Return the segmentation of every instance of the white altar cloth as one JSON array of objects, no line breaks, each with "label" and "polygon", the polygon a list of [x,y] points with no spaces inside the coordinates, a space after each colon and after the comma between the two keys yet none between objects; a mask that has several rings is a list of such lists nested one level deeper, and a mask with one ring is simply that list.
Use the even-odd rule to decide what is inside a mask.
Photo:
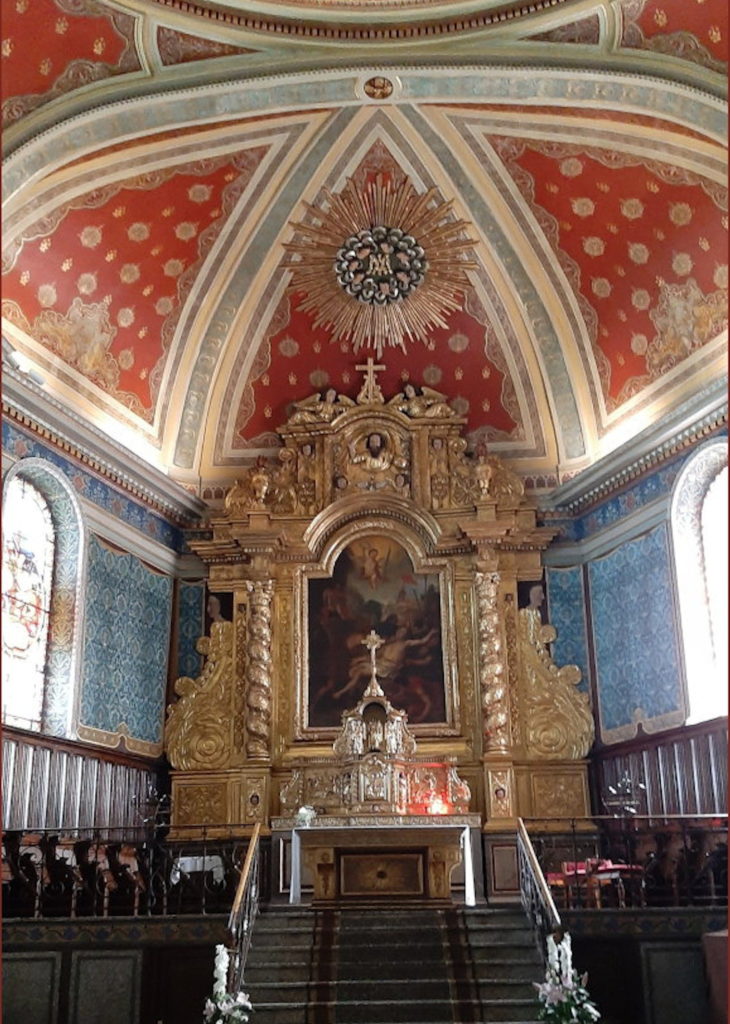
[{"label": "white altar cloth", "polygon": [[464,900],[466,906],[475,906],[476,902],[472,851],[470,837],[470,827],[481,827],[481,818],[477,815],[439,816],[435,815],[421,816],[394,815],[390,816],[377,816],[377,820],[370,822],[363,817],[319,816],[308,826],[298,826],[294,818],[272,818],[272,831],[291,831],[291,869],[289,903],[298,905],[301,901],[301,832],[315,833],[320,830],[329,832],[361,830],[370,832],[396,828],[405,831],[417,828],[421,830],[431,828],[435,830],[454,829],[460,832],[459,840],[464,870]]}]

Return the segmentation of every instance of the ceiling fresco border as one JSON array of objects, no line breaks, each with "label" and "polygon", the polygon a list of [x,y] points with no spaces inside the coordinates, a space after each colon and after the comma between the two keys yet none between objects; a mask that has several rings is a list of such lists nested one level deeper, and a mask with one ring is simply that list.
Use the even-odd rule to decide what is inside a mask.
[{"label": "ceiling fresco border", "polygon": [[[324,0],[321,4],[306,0],[291,0],[291,9],[287,10],[288,3],[254,0],[249,3],[245,12],[236,5],[222,0],[209,4],[204,0],[147,0],[150,11],[156,7],[179,11],[197,19],[222,23],[262,34],[327,41],[357,40],[372,41],[414,41],[426,35],[453,35],[524,20],[528,17],[559,7],[580,8],[584,6],[569,0],[532,0],[529,4],[499,0],[441,0],[438,5],[418,0]],[[336,12],[337,23],[322,18],[322,7]],[[374,10],[378,18],[383,25],[373,24]]]},{"label": "ceiling fresco border", "polygon": [[[583,425],[575,401],[570,376],[566,366],[560,339],[534,282],[526,272],[515,252],[503,227],[487,204],[484,195],[469,181],[464,181],[461,187],[462,194],[468,197],[469,208],[479,221],[480,230],[497,256],[505,272],[505,276],[513,285],[525,309],[524,323],[529,327],[535,350],[540,354],[542,362],[542,376],[552,401],[554,420],[562,425],[558,441],[560,458],[579,459],[587,453]],[[460,163],[439,133],[428,123],[420,112],[411,111],[412,124],[418,124],[423,137],[430,140],[431,147],[449,172],[458,179],[462,177]]]},{"label": "ceiling fresco border", "polygon": [[[14,234],[23,233],[26,241],[48,231],[55,213],[64,201],[73,201],[73,197],[92,185],[95,190],[120,187],[129,176],[139,177],[142,172],[179,167],[200,157],[201,146],[206,146],[206,159],[217,153],[223,157],[233,154],[241,144],[240,133],[246,130],[272,132],[288,118],[301,119],[307,115],[297,110],[279,115],[273,115],[265,127],[259,117],[230,119],[211,128],[204,124],[187,129],[183,134],[170,133],[161,139],[157,133],[149,140],[150,133],[135,133],[138,141],[124,145],[123,154],[115,154],[114,162],[110,163],[107,149],[102,147],[91,152],[87,159],[78,157],[43,176],[49,184],[38,197],[9,197],[3,218],[3,236],[12,240]],[[27,235],[29,227],[38,224],[37,235]],[[4,253],[8,244],[4,240]]]},{"label": "ceiling fresco border", "polygon": [[[638,73],[555,68],[548,66],[522,67],[494,60],[451,67],[443,60],[436,65],[364,61],[356,66],[283,75],[260,74],[243,80],[229,79],[198,87],[176,87],[174,79],[165,88],[161,82],[148,83],[148,93],[99,104],[84,113],[78,113],[20,144],[5,160],[3,184],[10,212],[24,187],[60,166],[119,139],[152,134],[175,126],[182,111],[186,121],[201,124],[250,116],[261,112],[295,110],[307,107],[361,104],[356,88],[364,67],[375,73],[397,74],[403,89],[396,102],[502,102],[510,104],[585,105],[659,116],[700,131],[719,142],[726,138],[726,100],[692,86]],[[137,107],[144,106],[144,129]]]},{"label": "ceiling fresco border", "polygon": [[[208,292],[214,287],[209,275],[217,273],[216,254],[221,245],[221,238],[231,234],[254,207],[260,193],[276,176],[275,172],[264,179],[270,168],[285,165],[285,153],[295,147],[306,125],[305,118],[291,114],[265,123],[255,120],[249,124],[227,126],[223,137],[206,139],[206,161],[233,157],[268,142],[273,145],[247,183],[241,196],[233,197],[239,210],[235,218],[225,217],[217,237],[210,249],[201,255],[201,275],[194,280],[194,287],[183,292],[173,325],[163,324],[162,374],[156,369],[156,379],[174,376],[181,357],[179,342],[185,337],[188,323],[200,307],[202,282],[208,282]],[[134,154],[105,167],[106,181],[98,167],[87,171],[84,164],[73,164],[74,176],[63,180],[53,191],[54,209],[48,216],[30,220],[39,227],[34,236],[45,233],[72,207],[87,198],[82,188],[93,181],[103,201],[130,182],[129,173],[136,179],[145,174],[173,174],[188,167],[189,161],[201,152],[201,139],[186,136],[181,146],[170,138],[162,149],[156,146],[143,153],[144,146],[134,150]],[[140,417],[132,418],[125,406],[110,395],[104,394],[102,405],[113,408],[118,418],[143,435],[150,444],[160,447],[165,443],[159,429],[166,424],[168,410],[166,400],[154,402],[152,423]],[[87,380],[44,350],[40,350],[39,361],[52,363],[58,380],[72,391],[75,401],[81,396],[93,407],[99,406],[97,389]],[[32,339],[23,336],[28,348],[34,350],[38,347]],[[8,334],[14,336],[19,329],[8,323]],[[64,192],[77,198],[63,203]],[[16,232],[23,229],[21,223],[12,225]]]},{"label": "ceiling fresco border", "polygon": [[[263,195],[279,177],[293,155],[320,125],[319,118],[293,119],[289,115],[288,124],[279,124],[277,134],[283,136],[278,147],[272,146],[265,161],[261,163],[244,193],[239,199],[224,224],[215,244],[209,252],[204,266],[188,296],[176,325],[168,362],[165,368],[165,378],[172,381],[184,371],[185,353],[183,349],[186,334],[191,333],[195,318],[203,309],[207,318],[210,310],[204,308],[211,295],[226,287],[225,281],[236,254],[245,250],[251,237],[248,222],[256,223],[257,211]],[[246,140],[259,145],[266,139],[270,139],[277,128],[277,122],[263,125]],[[170,410],[169,398],[165,396],[158,411],[160,423],[167,425],[176,418],[176,410]],[[225,240],[237,235],[236,245],[221,253]],[[268,179],[264,180],[265,171],[274,168]],[[163,439],[163,445],[168,443],[167,434]]]},{"label": "ceiling fresco border", "polygon": [[[246,297],[260,269],[249,259],[229,281],[215,309],[210,315],[210,326],[200,344],[198,355],[190,372],[179,430],[174,446],[173,463],[180,469],[193,469],[196,450],[201,448],[203,440],[201,427],[210,399],[210,390],[220,354],[232,328],[234,319],[246,305]],[[352,108],[346,108],[330,118],[309,149],[307,163],[302,162],[290,177],[278,199],[275,209],[258,227],[251,239],[251,245],[263,251],[270,251],[296,205],[309,177],[309,163],[319,164],[325,157],[354,114]]]}]

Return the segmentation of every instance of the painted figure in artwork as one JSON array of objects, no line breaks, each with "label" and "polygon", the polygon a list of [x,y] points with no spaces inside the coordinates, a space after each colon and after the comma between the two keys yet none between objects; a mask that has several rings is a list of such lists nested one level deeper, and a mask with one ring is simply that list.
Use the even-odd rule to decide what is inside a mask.
[{"label": "painted figure in artwork", "polygon": [[379,582],[384,579],[384,567],[381,562],[380,555],[377,548],[366,546],[362,549],[361,564],[361,574],[369,583],[372,589],[376,589]]},{"label": "painted figure in artwork", "polygon": [[371,678],[370,654],[363,649],[363,641],[373,628],[384,641],[376,656],[378,680],[395,706],[406,711],[412,724],[447,721],[441,631],[441,605],[438,575],[416,573],[408,554],[397,541],[387,537],[371,536],[348,544],[337,560],[332,578],[309,581],[309,727],[338,726],[341,713],[354,705]]}]

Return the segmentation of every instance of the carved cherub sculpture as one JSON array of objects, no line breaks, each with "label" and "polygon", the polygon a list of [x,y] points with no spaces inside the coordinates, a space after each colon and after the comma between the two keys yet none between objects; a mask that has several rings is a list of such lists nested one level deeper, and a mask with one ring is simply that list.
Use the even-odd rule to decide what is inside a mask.
[{"label": "carved cherub sculpture", "polygon": [[297,410],[289,419],[289,425],[305,423],[331,422],[349,407],[355,406],[355,402],[347,396],[337,393],[336,388],[329,388],[322,397],[320,392],[294,404]]}]

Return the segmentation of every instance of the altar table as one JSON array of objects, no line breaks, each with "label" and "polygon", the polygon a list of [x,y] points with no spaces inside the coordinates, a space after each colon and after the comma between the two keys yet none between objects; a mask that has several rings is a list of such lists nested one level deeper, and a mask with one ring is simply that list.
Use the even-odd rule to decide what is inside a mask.
[{"label": "altar table", "polygon": [[299,826],[294,819],[272,818],[272,834],[291,831],[291,858],[290,903],[297,904],[301,901],[301,878],[302,860],[312,871],[314,901],[388,897],[451,900],[451,872],[463,861],[465,884],[465,904],[472,907],[476,901],[470,828],[481,826],[479,815],[464,814],[449,816],[423,815],[402,815],[378,816],[375,821],[364,815],[345,817],[323,816],[315,819],[310,826]]}]

